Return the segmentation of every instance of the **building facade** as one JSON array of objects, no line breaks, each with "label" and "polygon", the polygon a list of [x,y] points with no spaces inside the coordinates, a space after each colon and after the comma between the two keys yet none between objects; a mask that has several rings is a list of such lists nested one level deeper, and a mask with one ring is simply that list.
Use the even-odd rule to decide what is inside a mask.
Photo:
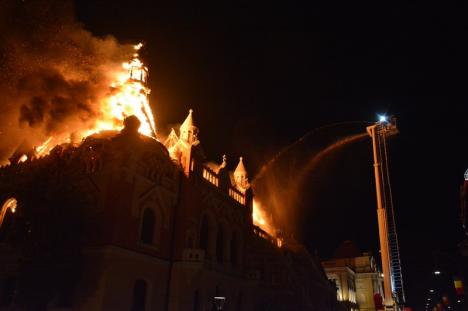
[{"label": "building facade", "polygon": [[219,163],[206,161],[191,110],[178,130],[173,130],[163,143],[138,133],[139,121],[134,117],[127,118],[122,132],[103,132],[87,137],[79,146],[63,145],[55,147],[48,156],[6,166],[0,169],[0,195],[3,202],[14,197],[18,203],[17,213],[7,215],[0,231],[0,309],[89,310],[214,310],[214,296],[225,302],[222,310],[336,310],[336,295],[317,259],[309,254],[303,246],[291,239],[280,242],[252,223],[252,208],[253,194],[242,157],[233,171],[228,170],[228,159],[224,156]]},{"label": "building facade", "polygon": [[383,297],[383,279],[373,256],[369,253],[360,253],[351,241],[345,241],[338,249],[332,259],[321,262],[328,277],[336,286],[337,294],[337,298],[345,309],[350,311],[359,310],[367,310],[365,311],[377,310],[376,306],[376,302]]}]

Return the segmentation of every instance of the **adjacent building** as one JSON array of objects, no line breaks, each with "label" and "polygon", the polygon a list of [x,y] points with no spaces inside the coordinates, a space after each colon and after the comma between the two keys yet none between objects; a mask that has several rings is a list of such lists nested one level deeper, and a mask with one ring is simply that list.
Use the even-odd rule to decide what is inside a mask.
[{"label": "adjacent building", "polygon": [[383,296],[383,278],[381,273],[373,256],[369,253],[361,253],[352,241],[344,241],[339,247],[331,259],[322,261],[322,265],[325,270],[327,277],[335,284],[337,292],[337,299],[345,309],[350,311],[361,310],[377,310],[376,306]]}]

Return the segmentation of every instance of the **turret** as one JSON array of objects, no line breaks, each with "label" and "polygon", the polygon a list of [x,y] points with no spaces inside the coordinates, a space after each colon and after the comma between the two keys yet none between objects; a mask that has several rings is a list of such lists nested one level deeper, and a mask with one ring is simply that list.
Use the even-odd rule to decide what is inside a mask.
[{"label": "turret", "polygon": [[192,144],[197,141],[198,129],[193,123],[193,116],[192,118],[193,111],[194,110],[190,109],[189,114],[185,120],[180,127],[180,139],[189,144]]},{"label": "turret", "polygon": [[[133,54],[133,58],[128,65],[129,78],[134,81],[140,82],[145,85],[147,84],[148,76],[148,68],[140,61],[138,53]],[[138,45],[134,47],[137,52],[143,45],[142,44],[138,44]]]},{"label": "turret", "polygon": [[243,162],[243,158],[241,157],[240,156],[239,161],[239,162],[234,172],[234,180],[236,184],[237,188],[238,188],[243,191],[247,190],[250,186],[250,185],[248,181],[248,175]]},{"label": "turret", "polygon": [[141,125],[141,123],[139,119],[134,115],[133,115],[126,117],[123,122],[124,126],[124,127],[121,132],[124,135],[130,135],[134,136],[138,134],[138,131]]},{"label": "turret", "polygon": [[174,129],[172,128],[170,133],[166,140],[165,140],[164,144],[168,150],[174,147],[178,142],[179,138],[178,138],[176,133]]},{"label": "turret", "polygon": [[[198,128],[194,126],[192,114],[193,114],[193,110],[191,108],[187,117],[180,127],[179,138],[177,143],[170,151],[173,158],[177,160],[184,170],[185,175],[189,177],[191,170],[192,172],[194,168],[193,155],[192,153],[194,148],[195,148],[200,144],[197,137],[198,133]],[[175,141],[177,140],[177,136],[174,131],[172,135],[171,139]]]},{"label": "turret", "polygon": [[226,167],[227,163],[227,157],[225,153],[222,157],[222,162],[220,166],[218,167],[221,169]]}]

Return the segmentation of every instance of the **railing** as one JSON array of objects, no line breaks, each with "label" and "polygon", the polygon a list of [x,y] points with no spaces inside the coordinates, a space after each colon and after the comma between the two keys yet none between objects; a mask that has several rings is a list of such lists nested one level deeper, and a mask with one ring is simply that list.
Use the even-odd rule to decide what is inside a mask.
[{"label": "railing", "polygon": [[214,172],[205,167],[203,167],[203,175],[202,175],[205,180],[209,181],[209,182],[217,187],[219,186],[219,179]]},{"label": "railing", "polygon": [[229,196],[231,197],[240,203],[240,204],[245,205],[245,196],[243,193],[232,187],[230,187],[229,190]]},{"label": "railing", "polygon": [[[219,179],[218,175],[209,168],[205,166],[203,166],[202,175],[203,178],[214,186],[219,187]],[[241,204],[245,206],[246,202],[245,194],[234,187],[230,186],[228,192],[229,196]]]},{"label": "railing", "polygon": [[278,244],[277,240],[271,236],[266,232],[259,227],[254,225],[253,228],[253,233],[259,237],[277,246]]}]

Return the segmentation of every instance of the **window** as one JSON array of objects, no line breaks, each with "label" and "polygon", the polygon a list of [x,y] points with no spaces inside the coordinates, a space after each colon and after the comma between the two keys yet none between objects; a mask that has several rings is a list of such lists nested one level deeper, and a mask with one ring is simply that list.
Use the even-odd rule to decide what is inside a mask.
[{"label": "window", "polygon": [[191,231],[188,235],[187,239],[187,243],[186,247],[190,249],[193,249],[194,247],[194,236],[192,232]]},{"label": "window", "polygon": [[152,244],[153,242],[154,231],[155,223],[155,218],[153,210],[149,208],[146,208],[143,213],[141,228],[140,240],[144,243],[148,244]]},{"label": "window", "polygon": [[16,278],[14,277],[8,277],[5,281],[3,288],[3,292],[0,298],[0,306],[9,306],[13,301],[13,299],[15,294],[16,282]]},{"label": "window", "polygon": [[242,304],[243,298],[242,291],[240,291],[237,298],[237,310],[242,310]]},{"label": "window", "polygon": [[231,263],[233,267],[237,267],[238,265],[238,237],[236,232],[233,232],[232,236],[231,243],[230,257]]},{"label": "window", "polygon": [[208,247],[209,231],[209,227],[208,220],[206,216],[204,216],[202,220],[202,222],[200,230],[200,248],[204,250],[206,255],[207,255],[208,251]]},{"label": "window", "polygon": [[218,228],[217,238],[216,249],[216,255],[218,263],[223,263],[224,259],[224,236],[223,227],[220,225]]},{"label": "window", "polygon": [[133,292],[132,306],[131,311],[143,311],[145,310],[146,302],[146,296],[147,286],[145,281],[143,280],[136,280],[134,285]]},{"label": "window", "polygon": [[193,311],[199,311],[200,309],[199,304],[200,306],[200,297],[199,290],[195,290],[193,300]]}]

